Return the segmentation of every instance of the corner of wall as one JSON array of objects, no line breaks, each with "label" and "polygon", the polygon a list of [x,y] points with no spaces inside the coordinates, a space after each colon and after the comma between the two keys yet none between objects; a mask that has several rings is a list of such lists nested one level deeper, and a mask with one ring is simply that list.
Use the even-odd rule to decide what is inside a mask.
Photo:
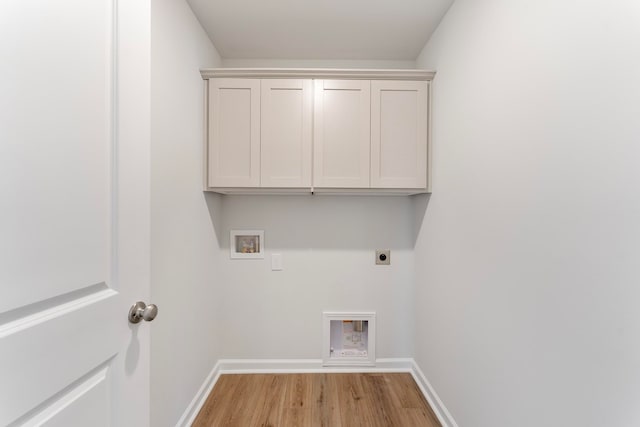
[{"label": "corner of wall", "polygon": [[[173,425],[179,418],[219,357],[220,351],[217,310],[210,310],[212,301],[217,301],[216,294],[220,281],[218,277],[220,250],[218,234],[221,214],[219,197],[202,193],[203,105],[203,83],[198,69],[220,65],[220,56],[184,0],[153,0],[151,7],[151,249],[152,300],[160,307],[160,314],[151,328],[151,424],[160,427]],[[180,375],[175,375],[175,367],[180,367]],[[190,351],[175,351],[186,347]]]}]

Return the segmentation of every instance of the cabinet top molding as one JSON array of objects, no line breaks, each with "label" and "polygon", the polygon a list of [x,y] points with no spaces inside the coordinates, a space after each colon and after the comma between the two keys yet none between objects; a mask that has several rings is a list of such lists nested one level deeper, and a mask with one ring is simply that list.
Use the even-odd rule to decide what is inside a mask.
[{"label": "cabinet top molding", "polygon": [[326,69],[304,68],[297,69],[283,68],[209,68],[199,70],[203,79],[218,78],[292,78],[325,79],[357,79],[380,80],[415,80],[432,81],[436,73],[435,71],[416,69]]}]

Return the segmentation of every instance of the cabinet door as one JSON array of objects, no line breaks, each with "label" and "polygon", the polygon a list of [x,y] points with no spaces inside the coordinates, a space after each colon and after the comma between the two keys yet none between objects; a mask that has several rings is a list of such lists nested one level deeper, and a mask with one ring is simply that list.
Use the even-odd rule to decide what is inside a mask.
[{"label": "cabinet door", "polygon": [[369,188],[370,143],[370,80],[315,80],[314,137],[314,186],[332,188]]},{"label": "cabinet door", "polygon": [[208,187],[260,187],[260,80],[254,79],[217,78],[209,80],[209,125],[208,148]]},{"label": "cabinet door", "polygon": [[313,86],[311,80],[293,79],[266,79],[261,81],[261,187],[285,187],[296,188],[303,187],[311,187],[311,170],[312,162],[311,158],[312,140],[312,95]]},{"label": "cabinet door", "polygon": [[371,81],[371,188],[427,188],[427,157],[428,83],[424,81]]}]

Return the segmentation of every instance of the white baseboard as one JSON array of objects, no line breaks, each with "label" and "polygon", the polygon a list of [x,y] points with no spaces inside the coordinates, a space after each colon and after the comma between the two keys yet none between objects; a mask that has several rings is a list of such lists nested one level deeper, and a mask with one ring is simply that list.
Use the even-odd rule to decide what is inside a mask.
[{"label": "white baseboard", "polygon": [[221,374],[220,368],[220,364],[218,361],[215,365],[196,394],[184,413],[176,425],[176,427],[187,427],[191,426],[210,393]]},{"label": "white baseboard", "polygon": [[411,372],[414,379],[439,420],[443,427],[459,427],[449,412],[415,361],[412,358],[412,368]]},{"label": "white baseboard", "polygon": [[355,373],[366,372],[411,372],[413,359],[408,358],[396,359],[377,359],[374,366],[370,367],[366,366],[359,367],[355,366],[333,366],[327,367],[322,364],[322,359],[222,359],[218,363],[221,373],[226,374],[274,373],[318,373],[351,372]]},{"label": "white baseboard", "polygon": [[289,373],[360,373],[383,372],[406,372],[411,373],[418,386],[441,423],[443,427],[459,427],[442,402],[416,363],[413,358],[390,358],[388,359],[376,359],[376,367],[323,367],[321,359],[222,359],[218,361],[200,388],[175,427],[188,427],[192,424],[218,379],[223,374]]}]

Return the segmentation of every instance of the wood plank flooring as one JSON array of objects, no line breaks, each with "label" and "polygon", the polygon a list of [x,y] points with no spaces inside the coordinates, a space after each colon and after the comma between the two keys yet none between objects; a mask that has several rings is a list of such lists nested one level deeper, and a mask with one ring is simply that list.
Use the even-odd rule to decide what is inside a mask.
[{"label": "wood plank flooring", "polygon": [[352,374],[333,373],[326,374],[244,374],[222,375],[219,379],[193,424],[194,427],[211,427],[226,426],[249,427],[257,426],[268,427],[442,427],[409,373],[374,373]]}]

